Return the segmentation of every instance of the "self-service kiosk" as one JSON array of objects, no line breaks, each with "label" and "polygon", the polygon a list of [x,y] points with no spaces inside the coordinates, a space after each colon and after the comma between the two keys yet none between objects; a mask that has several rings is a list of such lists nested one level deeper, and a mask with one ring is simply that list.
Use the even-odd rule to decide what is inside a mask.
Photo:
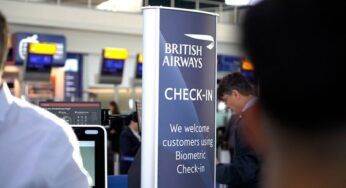
[{"label": "self-service kiosk", "polygon": [[101,67],[101,68],[99,76],[99,83],[116,84],[120,84],[122,80],[123,72],[125,64],[125,62],[128,57],[128,51],[127,49],[119,48],[105,48],[102,50]]},{"label": "self-service kiosk", "polygon": [[56,98],[59,100],[63,100],[63,70],[58,67],[64,67],[66,58],[66,40],[65,36],[40,33],[21,32],[17,32],[12,34],[12,50],[10,54],[12,58],[5,68],[5,76],[7,82],[14,83],[14,94],[19,97],[24,97],[31,102],[35,103],[41,100],[51,100]]},{"label": "self-service kiosk", "polygon": [[53,57],[56,53],[57,49],[55,44],[41,43],[30,43],[28,48],[26,59],[24,65],[24,80],[29,81],[36,81],[49,80],[50,78],[50,74],[53,63]]},{"label": "self-service kiosk", "polygon": [[55,44],[45,43],[29,43],[27,49],[27,54],[24,63],[23,71],[21,81],[22,85],[21,93],[29,100],[33,102],[41,100],[52,99],[54,98],[54,85],[50,77],[53,64],[54,58],[53,58],[57,51],[57,48]]}]

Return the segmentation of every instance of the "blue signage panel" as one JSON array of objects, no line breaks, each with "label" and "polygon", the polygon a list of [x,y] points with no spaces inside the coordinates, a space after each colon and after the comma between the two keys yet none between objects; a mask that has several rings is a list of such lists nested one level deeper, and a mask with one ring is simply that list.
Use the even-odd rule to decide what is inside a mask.
[{"label": "blue signage panel", "polygon": [[64,78],[64,101],[77,101],[82,99],[83,90],[82,87],[83,79],[82,81],[83,69],[83,55],[81,54],[69,53],[67,55],[67,59],[64,67],[65,71]]},{"label": "blue signage panel", "polygon": [[13,52],[16,64],[19,65],[23,65],[27,55],[27,49],[30,43],[48,43],[55,44],[57,47],[57,52],[54,56],[53,58],[53,62],[52,66],[64,66],[65,61],[66,57],[66,40],[64,36],[60,35],[54,35],[42,34],[23,32],[18,32],[20,33],[15,33],[13,36],[13,40],[14,48]]},{"label": "blue signage panel", "polygon": [[215,107],[216,57],[216,16],[211,14],[170,9],[160,9],[160,19],[159,84],[158,119],[158,146],[157,187],[162,188],[189,188],[193,187],[204,188],[210,188],[215,186],[214,172],[215,156]]},{"label": "blue signage panel", "polygon": [[223,55],[218,55],[217,58],[217,69],[218,71],[235,72],[239,72],[241,71],[241,67],[242,57],[237,56]]}]

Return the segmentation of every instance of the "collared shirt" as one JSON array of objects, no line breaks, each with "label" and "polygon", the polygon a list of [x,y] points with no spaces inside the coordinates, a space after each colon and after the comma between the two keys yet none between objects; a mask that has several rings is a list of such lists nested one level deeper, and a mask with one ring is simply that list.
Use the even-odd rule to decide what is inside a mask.
[{"label": "collared shirt", "polygon": [[52,188],[69,187],[80,188],[89,187],[88,182],[87,173],[83,167],[78,144],[77,139],[71,127],[62,120],[45,110],[12,96],[6,84],[3,84],[0,90],[0,184],[1,187],[20,188],[28,187],[33,188],[39,187]]},{"label": "collared shirt", "polygon": [[141,137],[140,137],[139,133],[130,127],[129,127],[131,131],[138,140],[141,141]]},{"label": "collared shirt", "polygon": [[247,101],[242,110],[242,112],[244,112],[255,104],[257,100],[257,97],[254,97],[252,98],[248,101]]}]

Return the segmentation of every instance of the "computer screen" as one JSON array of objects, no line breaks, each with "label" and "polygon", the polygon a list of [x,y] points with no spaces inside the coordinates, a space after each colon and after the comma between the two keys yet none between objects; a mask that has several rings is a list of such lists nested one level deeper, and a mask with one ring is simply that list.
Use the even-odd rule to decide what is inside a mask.
[{"label": "computer screen", "polygon": [[53,61],[53,57],[52,55],[36,54],[28,54],[28,57],[26,65],[26,70],[32,72],[50,72],[51,70],[52,65]]},{"label": "computer screen", "polygon": [[81,156],[82,156],[83,165],[84,167],[88,172],[92,180],[91,186],[95,186],[95,141],[81,141],[80,139],[79,143]]},{"label": "computer screen", "polygon": [[101,123],[101,103],[99,102],[40,102],[39,105],[40,107],[44,108],[59,117],[65,120],[67,123],[77,125],[100,125]]},{"label": "computer screen", "polygon": [[142,68],[143,64],[141,63],[137,63],[136,74],[136,78],[138,79],[142,79],[142,70],[143,66]]},{"label": "computer screen", "polygon": [[101,74],[103,75],[107,75],[122,76],[123,71],[124,67],[124,64],[125,60],[109,59],[103,58]]},{"label": "computer screen", "polygon": [[107,163],[106,146],[107,148],[106,139],[106,132],[104,128],[98,125],[71,125],[78,139],[80,151],[84,167],[90,176],[91,180],[89,178],[92,188],[101,188],[106,187],[107,183],[107,178],[106,174],[107,170]]}]

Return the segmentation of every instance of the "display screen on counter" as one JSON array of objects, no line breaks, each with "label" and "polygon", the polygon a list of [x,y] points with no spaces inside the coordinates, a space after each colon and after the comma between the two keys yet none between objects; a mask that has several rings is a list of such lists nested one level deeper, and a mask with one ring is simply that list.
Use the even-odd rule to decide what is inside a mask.
[{"label": "display screen on counter", "polygon": [[79,140],[80,150],[81,155],[82,157],[83,165],[88,172],[91,177],[92,181],[91,186],[95,186],[95,141],[85,141]]},{"label": "display screen on counter", "polygon": [[141,79],[142,77],[142,70],[143,66],[142,68],[143,64],[141,63],[137,63],[136,76],[136,78]]},{"label": "display screen on counter", "polygon": [[59,117],[63,119],[68,123],[72,125],[100,125],[101,123],[101,103],[97,102],[40,102],[39,105],[40,107],[44,108]]},{"label": "display screen on counter", "polygon": [[52,65],[53,61],[53,57],[52,55],[38,54],[29,54],[28,56],[26,68],[27,71],[38,72],[50,72]]},{"label": "display screen on counter", "polygon": [[108,59],[103,59],[102,68],[102,75],[114,75],[121,76],[124,68],[124,60]]}]

